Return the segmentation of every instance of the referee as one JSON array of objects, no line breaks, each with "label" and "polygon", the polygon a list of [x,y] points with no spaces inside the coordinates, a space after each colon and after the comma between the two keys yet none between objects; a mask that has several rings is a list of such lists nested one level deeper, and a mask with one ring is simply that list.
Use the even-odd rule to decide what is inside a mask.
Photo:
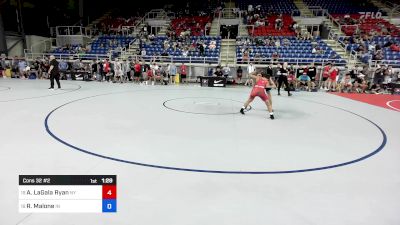
[{"label": "referee", "polygon": [[50,67],[49,71],[51,87],[50,86],[49,90],[54,90],[54,79],[56,80],[58,87],[59,90],[61,87],[59,79],[60,79],[59,68],[59,64],[57,60],[56,60],[54,55],[51,55],[50,58]]},{"label": "referee", "polygon": [[277,75],[279,75],[278,80],[278,95],[280,95],[280,90],[283,83],[284,83],[287,89],[288,95],[289,96],[291,96],[290,89],[288,82],[288,77],[289,71],[287,67],[287,62],[284,62],[283,66],[278,70]]}]

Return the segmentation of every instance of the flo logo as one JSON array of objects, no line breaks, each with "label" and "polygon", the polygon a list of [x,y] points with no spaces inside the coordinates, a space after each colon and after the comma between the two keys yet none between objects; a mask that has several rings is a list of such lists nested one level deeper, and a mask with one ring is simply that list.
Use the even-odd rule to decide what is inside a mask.
[{"label": "flo logo", "polygon": [[360,15],[361,13],[360,19],[367,19],[369,18],[374,19],[378,19],[382,18],[382,13],[378,11],[379,12],[359,12]]}]

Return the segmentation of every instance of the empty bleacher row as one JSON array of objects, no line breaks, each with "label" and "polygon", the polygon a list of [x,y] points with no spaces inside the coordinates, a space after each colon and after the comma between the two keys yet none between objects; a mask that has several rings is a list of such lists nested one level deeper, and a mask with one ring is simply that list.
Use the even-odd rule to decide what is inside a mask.
[{"label": "empty bleacher row", "polygon": [[[328,10],[329,13],[334,14],[352,14],[362,12],[378,12],[379,10],[377,7],[367,1],[363,0],[334,0],[336,1],[328,0],[302,0],[309,6],[318,6],[324,9]],[[387,15],[383,12],[382,13],[383,15]]]},{"label": "empty bleacher row", "polygon": [[278,1],[274,0],[263,0],[265,1],[257,0],[238,0],[237,5],[240,9],[241,10],[248,10],[250,5],[254,8],[256,8],[259,4],[260,6],[260,12],[263,14],[292,14],[292,12],[294,16],[299,16],[298,8],[296,6],[291,0],[282,0]]},{"label": "empty bleacher row", "polygon": [[375,32],[379,35],[383,35],[400,36],[400,29],[393,24],[386,20],[382,18],[372,18],[360,19],[361,14],[331,14],[339,24],[344,25],[358,25],[356,26],[342,26],[342,31],[347,35],[352,35],[356,33],[356,29],[359,29],[361,33],[368,33]]},{"label": "empty bleacher row", "polygon": [[[134,37],[129,36],[113,35],[104,35],[100,36],[95,40],[86,48],[85,48],[80,45],[63,46],[56,49],[51,52],[52,54],[56,55],[60,58],[68,58],[70,54],[79,54],[81,59],[94,59],[98,57],[103,58],[107,58],[110,51],[114,50],[121,49],[128,46],[130,42],[134,41]],[[114,52],[112,56],[118,56],[118,52]]]},{"label": "empty bleacher row", "polygon": [[[188,30],[190,31],[190,35],[193,36],[200,36],[204,35],[205,27],[206,24],[212,21],[212,18],[209,16],[196,16],[192,17],[185,17],[177,18],[171,21],[171,27],[174,32],[177,36],[181,34],[181,32],[185,32]],[[210,26],[208,29],[209,30]]]},{"label": "empty bleacher row", "polygon": [[[249,27],[248,30],[249,34],[253,36],[268,36],[266,35],[273,36],[294,36],[295,32],[291,30],[290,29],[290,25],[294,22],[293,18],[289,15],[282,15],[281,19],[283,23],[283,27],[280,29],[276,29],[275,26],[275,22],[278,17],[279,16],[273,15],[274,16],[269,16],[265,19],[263,20],[268,20],[265,25],[266,26],[260,26],[254,27],[254,33],[252,27]],[[255,22],[254,20],[249,22],[249,24],[254,24]]]}]

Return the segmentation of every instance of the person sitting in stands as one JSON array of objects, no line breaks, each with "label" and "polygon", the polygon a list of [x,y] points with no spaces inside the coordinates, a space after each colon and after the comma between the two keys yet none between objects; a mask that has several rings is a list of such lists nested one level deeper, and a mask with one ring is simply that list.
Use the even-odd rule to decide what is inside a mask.
[{"label": "person sitting in stands", "polygon": [[279,54],[276,52],[273,53],[271,59],[272,57],[272,63],[273,63],[277,62],[279,58]]},{"label": "person sitting in stands", "polygon": [[393,51],[400,52],[400,46],[397,44],[393,44],[390,46],[390,50]]},{"label": "person sitting in stands", "polygon": [[351,77],[350,73],[347,73],[343,79],[341,81],[339,87],[339,91],[343,93],[346,91],[346,92],[350,93],[352,89],[352,85],[353,86],[351,81]]},{"label": "person sitting in stands", "polygon": [[216,46],[216,42],[213,40],[214,41],[210,41],[209,48],[211,50],[215,50]]},{"label": "person sitting in stands", "polygon": [[[306,90],[311,91],[311,86],[312,86],[311,82],[311,78],[308,76],[306,71],[304,71],[303,74],[298,77],[296,84],[296,88],[303,87],[307,88],[306,89]],[[315,86],[315,85],[316,84],[312,85]]]},{"label": "person sitting in stands", "polygon": [[282,15],[280,15],[276,18],[275,23],[275,29],[277,30],[281,30],[283,26]]},{"label": "person sitting in stands", "polygon": [[223,71],[222,73],[221,68],[222,67],[218,66],[216,68],[216,72],[215,70],[214,75],[218,77],[222,77],[223,75]]},{"label": "person sitting in stands", "polygon": [[380,86],[380,84],[374,84],[371,86],[371,89],[370,93],[373,94],[382,94],[382,90],[383,91]]},{"label": "person sitting in stands", "polygon": [[289,46],[291,43],[289,39],[288,38],[284,38],[283,41],[283,45],[285,46]]}]

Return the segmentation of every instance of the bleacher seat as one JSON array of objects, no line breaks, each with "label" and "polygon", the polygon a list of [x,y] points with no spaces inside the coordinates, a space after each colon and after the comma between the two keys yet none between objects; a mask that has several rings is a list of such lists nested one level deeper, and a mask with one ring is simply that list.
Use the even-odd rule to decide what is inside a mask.
[{"label": "bleacher seat", "polygon": [[[335,54],[337,53],[331,49],[326,43],[319,39],[316,39],[317,46],[325,52],[322,54],[312,54],[313,45],[312,47],[312,41],[308,40],[299,40],[295,37],[275,36],[274,39],[279,39],[281,43],[282,43],[282,39],[287,38],[291,42],[289,46],[283,46],[283,43],[280,47],[272,46],[266,46],[260,45],[258,46],[254,44],[246,47],[253,50],[249,54],[250,59],[255,57],[256,53],[261,58],[271,60],[273,52],[277,52],[279,56],[279,61],[287,61],[293,63],[298,61],[302,64],[307,64],[313,62],[319,63],[323,61],[329,61],[327,60],[335,61],[337,65],[342,65],[346,63],[346,61]],[[248,63],[243,58],[242,48],[247,48],[242,45],[237,45],[236,52],[238,63]],[[337,59],[333,59],[334,56],[337,56]]]}]

